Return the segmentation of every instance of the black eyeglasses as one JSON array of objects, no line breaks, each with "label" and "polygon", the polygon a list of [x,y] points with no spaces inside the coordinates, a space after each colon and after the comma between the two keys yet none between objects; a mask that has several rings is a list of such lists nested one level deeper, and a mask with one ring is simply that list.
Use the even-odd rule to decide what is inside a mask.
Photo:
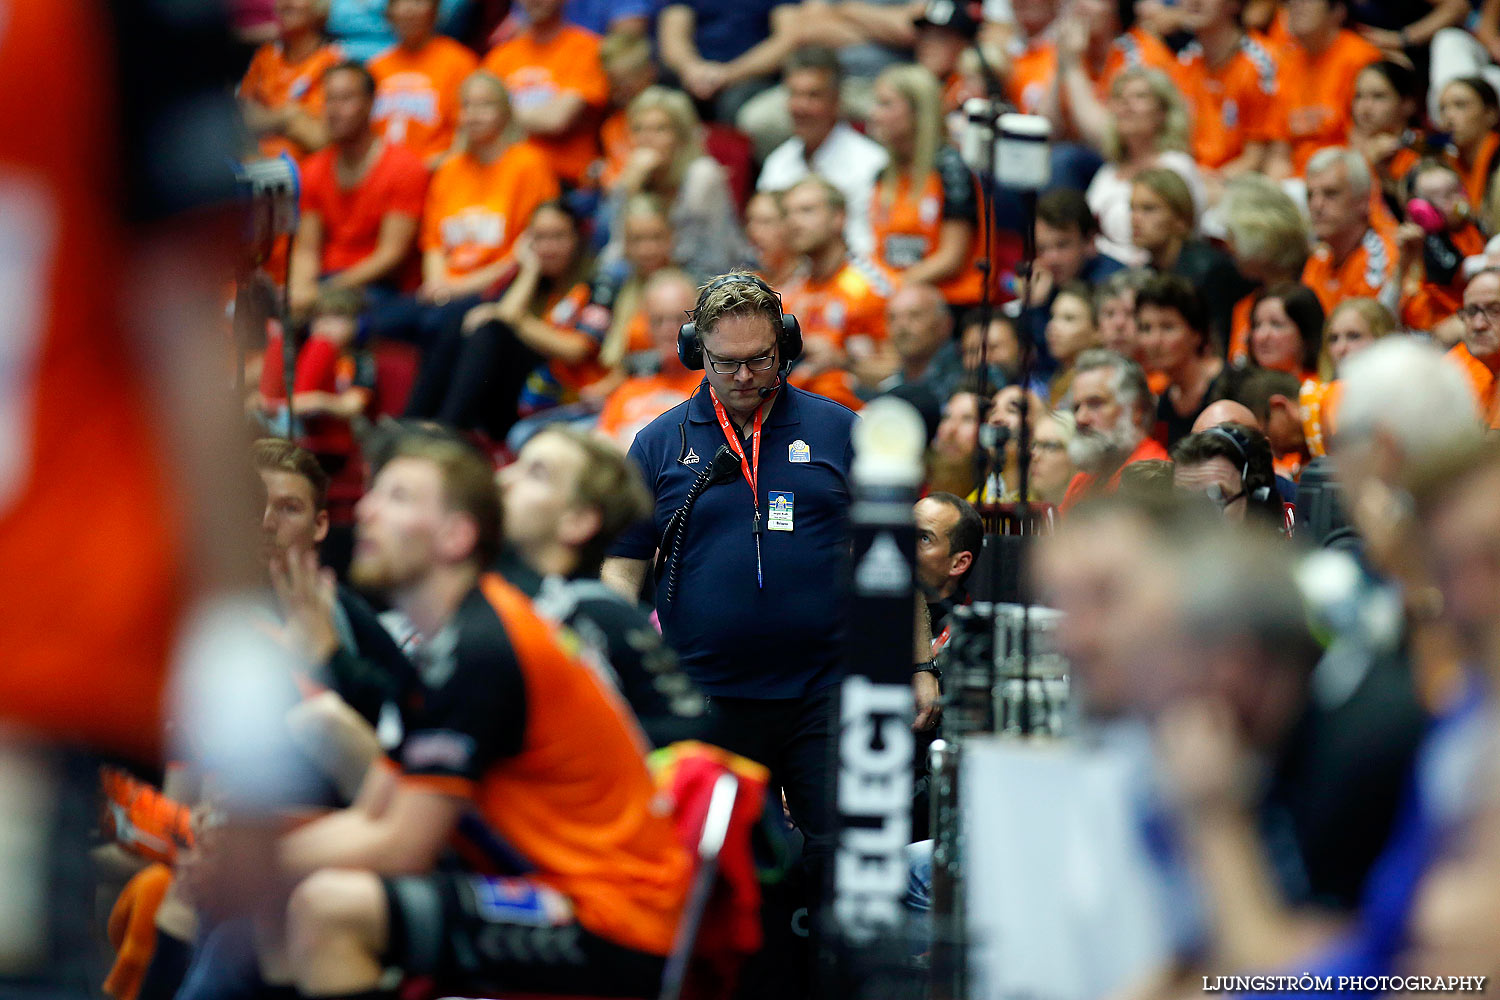
[{"label": "black eyeglasses", "polygon": [[1500,302],[1469,305],[1458,310],[1458,314],[1467,322],[1472,322],[1482,314],[1493,325],[1500,325]]},{"label": "black eyeglasses", "polygon": [[713,371],[719,374],[732,374],[737,372],[742,365],[754,372],[766,371],[775,366],[776,354],[774,350],[762,355],[746,359],[721,359],[705,352]]}]

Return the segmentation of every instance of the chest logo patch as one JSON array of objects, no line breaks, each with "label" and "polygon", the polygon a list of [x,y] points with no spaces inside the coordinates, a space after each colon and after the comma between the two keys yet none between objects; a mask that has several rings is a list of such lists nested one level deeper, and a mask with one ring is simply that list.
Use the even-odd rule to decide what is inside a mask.
[{"label": "chest logo patch", "polygon": [[700,463],[700,458],[694,450],[690,447],[686,455],[681,459],[681,463],[685,465],[695,465]]},{"label": "chest logo patch", "polygon": [[806,442],[798,438],[788,446],[788,461],[791,463],[806,463],[810,462],[810,448]]}]

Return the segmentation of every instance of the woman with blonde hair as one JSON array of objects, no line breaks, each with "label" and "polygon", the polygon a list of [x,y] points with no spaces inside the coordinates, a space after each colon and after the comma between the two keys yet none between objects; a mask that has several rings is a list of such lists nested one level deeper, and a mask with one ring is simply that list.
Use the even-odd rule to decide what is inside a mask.
[{"label": "woman with blonde hair", "polygon": [[[1219,210],[1227,231],[1227,244],[1235,266],[1243,277],[1261,287],[1299,281],[1310,250],[1310,231],[1301,210],[1277,183],[1259,174],[1247,174],[1234,178],[1227,186]],[[1253,290],[1240,297],[1231,314],[1228,360],[1237,367],[1247,365],[1251,310],[1256,296]]]},{"label": "woman with blonde hair", "polygon": [[925,283],[936,285],[949,305],[971,305],[981,299],[982,277],[976,265],[981,254],[978,191],[974,177],[945,138],[940,85],[929,71],[915,64],[889,67],[877,77],[873,90],[874,102],[869,121],[871,134],[888,152],[889,162],[878,176],[869,208],[877,263],[891,274],[896,284]]},{"label": "woman with blonde hair", "polygon": [[1336,413],[1341,394],[1340,370],[1344,361],[1399,329],[1397,319],[1383,304],[1372,298],[1348,298],[1340,302],[1329,314],[1325,323],[1319,359],[1319,369],[1329,379],[1310,391],[1305,387],[1299,398],[1309,453],[1315,457],[1326,454],[1327,441],[1336,430]]},{"label": "woman with blonde hair", "polygon": [[1196,208],[1201,211],[1205,202],[1202,180],[1195,162],[1188,153],[1189,115],[1187,107],[1171,80],[1161,70],[1136,66],[1121,72],[1112,85],[1108,104],[1109,118],[1101,149],[1107,161],[1094,176],[1085,196],[1100,225],[1100,235],[1096,241],[1099,251],[1136,267],[1146,263],[1147,255],[1132,243],[1130,204],[1133,180],[1141,171],[1154,167],[1165,167],[1180,175],[1191,191]]},{"label": "woman with blonde hair", "polygon": [[631,151],[605,203],[603,219],[609,223],[610,241],[600,257],[607,266],[623,259],[622,212],[626,201],[636,194],[654,194],[668,206],[669,218],[677,237],[672,259],[700,281],[747,264],[752,256],[740,226],[737,210],[723,166],[704,152],[700,121],[690,98],[682,92],[661,86],[650,86],[634,98],[627,107],[626,114]]}]

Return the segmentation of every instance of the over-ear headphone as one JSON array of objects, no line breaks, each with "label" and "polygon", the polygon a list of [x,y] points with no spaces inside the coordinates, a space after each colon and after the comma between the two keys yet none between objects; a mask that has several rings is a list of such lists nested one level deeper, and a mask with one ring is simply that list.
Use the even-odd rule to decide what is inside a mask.
[{"label": "over-ear headphone", "polygon": [[[1244,431],[1230,423],[1208,427],[1203,433],[1228,442],[1238,457],[1242,481],[1241,490],[1247,490],[1248,486],[1250,460],[1248,455],[1253,444]],[[1270,487],[1266,485],[1258,488],[1248,495],[1253,502],[1264,503],[1270,495]]]},{"label": "over-ear headphone", "polygon": [[705,365],[702,343],[696,324],[696,320],[708,296],[717,289],[730,284],[741,283],[757,286],[775,300],[780,317],[777,333],[777,345],[779,350],[781,367],[786,370],[802,353],[802,338],[800,325],[794,316],[783,311],[781,296],[762,279],[752,274],[736,272],[718,277],[705,286],[699,294],[689,321],[679,327],[677,346],[679,358],[684,367],[690,370],[703,370]]}]

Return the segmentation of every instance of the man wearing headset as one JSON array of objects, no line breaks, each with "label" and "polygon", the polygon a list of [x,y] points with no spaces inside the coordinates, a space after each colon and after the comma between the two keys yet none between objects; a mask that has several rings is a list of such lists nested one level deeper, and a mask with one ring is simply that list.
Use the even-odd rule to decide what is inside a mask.
[{"label": "man wearing headset", "polygon": [[[831,714],[841,673],[847,608],[841,582],[848,557],[852,412],[836,402],[785,384],[785,373],[802,349],[796,318],[783,314],[779,295],[755,276],[731,273],[706,284],[678,340],[683,365],[707,375],[694,394],[640,431],[630,450],[654,499],[654,517],[623,534],[603,567],[602,578],[636,600],[652,558],[658,554],[656,601],[664,636],[678,652],[683,669],[711,700],[710,740],[769,766],[805,839],[810,884],[818,886],[832,848],[828,769],[835,730]],[[936,680],[926,672],[915,680],[919,717],[930,718]]]},{"label": "man wearing headset", "polygon": [[1227,520],[1258,522],[1281,530],[1286,527],[1284,509],[1276,485],[1269,442],[1259,430],[1243,424],[1227,422],[1193,433],[1177,442],[1171,453],[1175,485],[1178,489],[1205,494],[1219,506]]}]

